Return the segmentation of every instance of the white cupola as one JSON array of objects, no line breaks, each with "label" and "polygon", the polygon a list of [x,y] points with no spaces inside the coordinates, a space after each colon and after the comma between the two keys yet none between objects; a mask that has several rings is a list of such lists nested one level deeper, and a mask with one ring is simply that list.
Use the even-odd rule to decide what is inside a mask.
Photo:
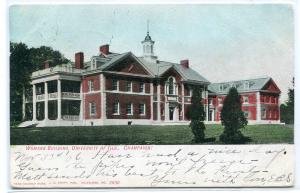
[{"label": "white cupola", "polygon": [[154,56],[154,43],[156,42],[152,41],[150,34],[149,36],[149,22],[148,25],[147,34],[145,38],[142,42],[143,50],[143,58],[148,61],[150,62],[154,62],[155,63],[157,59],[157,56]]}]

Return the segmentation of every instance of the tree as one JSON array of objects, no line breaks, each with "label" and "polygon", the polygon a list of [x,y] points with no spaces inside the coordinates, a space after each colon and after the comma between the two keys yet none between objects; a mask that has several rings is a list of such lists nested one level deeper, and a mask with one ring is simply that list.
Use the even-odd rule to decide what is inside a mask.
[{"label": "tree", "polygon": [[293,87],[288,89],[288,99],[285,104],[281,104],[280,109],[281,121],[288,124],[293,124],[294,122],[294,77],[292,81]]},{"label": "tree", "polygon": [[205,113],[204,108],[202,102],[202,96],[201,98],[202,90],[197,86],[196,85],[193,89],[193,94],[191,100],[191,105],[190,109],[189,114],[191,120],[190,127],[191,128],[194,135],[194,142],[198,143],[200,142],[204,142],[205,138],[205,132],[204,134],[205,126],[203,121],[205,120]]},{"label": "tree", "polygon": [[22,119],[22,96],[24,87],[28,86],[29,85],[30,75],[30,67],[31,69],[30,59],[29,55],[30,55],[29,49],[25,44],[21,43],[10,43],[10,116],[11,124],[19,123]]},{"label": "tree", "polygon": [[221,120],[222,124],[224,127],[224,131],[220,136],[220,141],[227,144],[237,144],[244,143],[247,138],[243,136],[243,135],[240,130],[242,128],[246,126],[248,122],[241,108],[242,104],[240,95],[238,93],[236,88],[230,88],[229,92],[224,101],[223,106],[221,113]]},{"label": "tree", "polygon": [[10,119],[11,125],[15,125],[22,121],[22,97],[24,89],[29,88],[30,86],[30,77],[32,72],[41,68],[42,63],[46,60],[52,60],[54,65],[66,63],[70,60],[67,59],[58,51],[53,50],[51,47],[42,46],[38,48],[28,48],[27,44],[21,43],[15,43],[11,42],[10,45]]}]

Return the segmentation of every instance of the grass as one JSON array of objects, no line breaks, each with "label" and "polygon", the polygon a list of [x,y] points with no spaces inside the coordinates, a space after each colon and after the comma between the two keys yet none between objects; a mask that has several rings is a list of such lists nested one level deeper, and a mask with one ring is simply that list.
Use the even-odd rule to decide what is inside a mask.
[{"label": "grass", "polygon": [[[93,144],[102,145],[133,144],[192,144],[193,135],[190,128],[187,126],[154,126],[150,125],[144,126],[139,126],[135,125],[129,126],[115,126],[71,127],[55,127],[33,128],[11,128],[11,144],[14,145],[45,144],[68,145],[95,145]],[[243,134],[251,139],[250,144],[268,144],[289,143],[293,143],[293,128],[282,125],[250,125],[241,130]],[[216,140],[212,142],[208,142],[205,144],[222,144],[219,140],[219,136],[223,131],[222,125],[206,125],[206,138],[216,138]]]}]

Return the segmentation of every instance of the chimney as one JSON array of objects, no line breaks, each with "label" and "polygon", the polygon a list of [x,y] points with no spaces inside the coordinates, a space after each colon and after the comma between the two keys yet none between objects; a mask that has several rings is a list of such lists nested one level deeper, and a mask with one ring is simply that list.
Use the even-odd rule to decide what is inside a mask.
[{"label": "chimney", "polygon": [[187,58],[186,60],[182,60],[180,61],[180,65],[186,68],[189,68],[189,61]]},{"label": "chimney", "polygon": [[109,54],[109,45],[108,44],[100,46],[99,50],[101,55],[102,52],[102,54],[107,55]]},{"label": "chimney", "polygon": [[47,60],[43,62],[43,68],[46,69],[52,67],[52,60]]},{"label": "chimney", "polygon": [[75,68],[80,69],[81,69],[85,66],[83,65],[84,63],[84,53],[82,52],[77,52],[79,53],[75,53]]}]

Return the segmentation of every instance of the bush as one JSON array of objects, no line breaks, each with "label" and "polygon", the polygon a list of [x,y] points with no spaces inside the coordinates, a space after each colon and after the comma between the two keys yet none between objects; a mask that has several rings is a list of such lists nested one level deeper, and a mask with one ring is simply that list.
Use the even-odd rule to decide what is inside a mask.
[{"label": "bush", "polygon": [[220,136],[220,141],[227,144],[238,144],[245,143],[248,139],[247,137],[243,136],[243,135],[240,130],[242,128],[246,126],[248,122],[241,108],[242,107],[241,98],[239,94],[238,93],[236,88],[230,88],[229,92],[224,101],[223,107],[221,113],[221,120],[222,124],[224,127],[224,131]]},{"label": "bush", "polygon": [[195,86],[193,89],[193,93],[191,101],[191,105],[189,109],[189,115],[191,119],[190,127],[194,135],[194,139],[192,140],[196,143],[203,142],[205,141],[205,136],[204,129],[205,131],[205,126],[203,121],[205,120],[205,113],[204,108],[202,103],[202,99],[201,94],[202,96],[202,92],[201,88]]},{"label": "bush", "polygon": [[203,122],[204,121],[195,120],[190,123],[191,130],[192,128],[192,132],[194,135],[194,139],[192,140],[196,143],[203,142],[205,141],[205,136],[204,129],[205,131],[205,126]]}]

